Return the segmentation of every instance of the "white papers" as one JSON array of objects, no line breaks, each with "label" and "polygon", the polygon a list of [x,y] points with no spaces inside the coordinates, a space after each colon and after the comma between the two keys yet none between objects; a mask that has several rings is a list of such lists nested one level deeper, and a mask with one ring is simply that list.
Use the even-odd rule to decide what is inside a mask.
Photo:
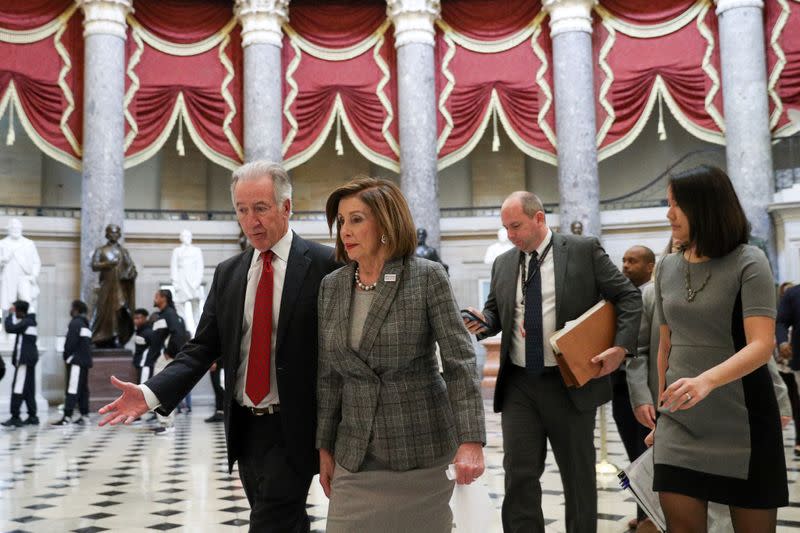
[{"label": "white papers", "polygon": [[640,506],[661,532],[666,531],[666,521],[660,505],[658,494],[652,490],[654,465],[653,454],[653,448],[651,447],[619,474],[621,487],[630,489]]},{"label": "white papers", "polygon": [[[499,518],[489,495],[488,489],[479,479],[468,485],[455,485],[450,504],[453,514],[453,520],[459,533],[485,533],[490,530],[490,524],[499,522]],[[448,479],[452,480],[456,478],[455,465],[451,464],[446,471]]]}]

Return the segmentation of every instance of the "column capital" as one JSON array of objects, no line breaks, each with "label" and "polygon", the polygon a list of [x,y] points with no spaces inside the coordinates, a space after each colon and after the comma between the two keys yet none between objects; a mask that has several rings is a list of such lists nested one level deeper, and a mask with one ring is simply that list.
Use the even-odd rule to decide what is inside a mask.
[{"label": "column capital", "polygon": [[113,35],[125,39],[127,26],[126,19],[127,15],[133,10],[132,5],[132,0],[76,0],[83,11],[84,15],[84,37],[95,34]]},{"label": "column capital", "polygon": [[289,19],[288,12],[289,0],[236,0],[234,11],[242,27],[242,46],[246,47],[252,44],[270,44],[278,47],[282,47],[283,38],[282,27]]},{"label": "column capital", "polygon": [[398,48],[406,44],[419,43],[433,46],[435,34],[434,22],[439,18],[441,9],[439,0],[387,0],[387,13],[395,28],[395,47]]},{"label": "column capital", "polygon": [[551,38],[561,33],[574,32],[579,32],[592,33],[592,9],[598,2],[598,0],[543,0],[542,4],[544,9],[548,12],[550,18]]},{"label": "column capital", "polygon": [[718,16],[726,11],[739,8],[752,7],[762,9],[764,8],[764,4],[763,0],[714,0],[717,6],[716,13]]}]

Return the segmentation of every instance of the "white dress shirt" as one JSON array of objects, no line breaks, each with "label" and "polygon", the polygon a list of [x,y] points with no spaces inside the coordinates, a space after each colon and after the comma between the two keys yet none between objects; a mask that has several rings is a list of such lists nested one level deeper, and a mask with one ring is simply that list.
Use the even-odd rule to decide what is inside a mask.
[{"label": "white dress shirt", "polygon": [[[240,347],[240,364],[238,368],[234,393],[234,399],[241,405],[248,407],[255,407],[262,408],[279,403],[279,398],[276,374],[276,358],[275,347],[284,282],[287,269],[287,264],[293,238],[293,233],[290,229],[271,249],[274,255],[272,260],[273,276],[273,304],[271,346],[270,369],[270,393],[256,406],[244,392],[247,373],[249,351],[252,335],[251,327],[253,318],[256,293],[263,267],[263,262],[260,258],[260,253],[267,250],[255,250],[251,262],[247,275],[247,285],[243,307],[242,330],[242,337]],[[140,388],[145,395],[145,399],[150,410],[156,409],[161,403],[155,395],[147,386],[142,384]]]},{"label": "white dress shirt", "polygon": [[[542,312],[544,360],[544,366],[553,366],[558,365],[548,338],[556,331],[556,310],[555,277],[552,246],[541,265],[540,269],[542,296]],[[522,367],[526,367],[525,348],[525,338],[521,335],[524,327],[524,307],[522,297],[522,271],[521,267],[517,277],[514,319],[515,326],[513,330],[510,355],[512,363]],[[539,258],[552,240],[552,231],[548,229],[547,235],[540,245],[536,250]],[[529,276],[531,272],[530,258],[532,254],[526,252],[525,257],[527,266],[526,272]]]}]

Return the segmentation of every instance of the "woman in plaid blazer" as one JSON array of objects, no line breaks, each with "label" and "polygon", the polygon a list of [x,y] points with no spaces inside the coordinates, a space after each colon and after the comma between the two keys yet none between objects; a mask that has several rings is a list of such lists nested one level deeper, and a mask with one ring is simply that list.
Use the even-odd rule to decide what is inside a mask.
[{"label": "woman in plaid blazer", "polygon": [[[327,529],[329,533],[359,531],[407,531],[450,532],[452,519],[448,503],[454,486],[445,473],[448,464],[455,463],[458,483],[469,483],[482,474],[484,468],[482,446],[485,442],[484,410],[477,377],[474,352],[442,265],[413,256],[417,238],[409,209],[399,189],[389,181],[359,177],[334,191],[327,201],[326,212],[330,229],[336,224],[336,255],[347,265],[323,278],[319,295],[319,328],[318,419],[317,442],[321,462],[320,483],[330,499]],[[438,370],[437,343],[444,372]]]}]

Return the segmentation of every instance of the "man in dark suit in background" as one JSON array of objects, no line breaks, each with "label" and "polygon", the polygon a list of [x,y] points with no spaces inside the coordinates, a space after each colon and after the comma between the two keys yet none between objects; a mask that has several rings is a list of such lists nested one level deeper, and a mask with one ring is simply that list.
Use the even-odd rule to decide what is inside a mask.
[{"label": "man in dark suit in background", "polygon": [[170,365],[141,386],[111,379],[124,394],[99,412],[106,415],[101,424],[129,423],[151,408],[163,413],[171,412],[218,358],[225,360],[224,415],[230,469],[238,460],[240,477],[251,506],[250,531],[283,533],[309,531],[310,527],[305,505],[310,483],[319,467],[316,443],[317,295],[322,277],[337,268],[332,249],[303,239],[288,228],[291,211],[291,185],[286,171],[277,164],[256,160],[234,171],[231,189],[238,220],[253,247],[219,264],[194,339],[188,342]]},{"label": "man in dark suit in background", "polygon": [[[501,219],[515,248],[499,256],[494,262],[489,295],[483,311],[471,310],[486,323],[486,327],[474,320],[466,321],[469,331],[486,337],[502,331],[500,367],[495,390],[494,410],[501,413],[504,448],[505,491],[502,513],[504,532],[545,532],[540,479],[543,472],[549,439],[563,479],[567,533],[587,533],[596,531],[597,509],[594,433],[596,407],[611,400],[610,373],[617,369],[627,354],[635,354],[641,311],[640,293],[617,269],[595,238],[555,234],[547,226],[541,200],[532,193],[521,191],[510,194],[501,207]],[[580,388],[567,388],[560,375],[549,341],[550,335],[594,306],[602,297],[613,302],[618,317],[614,346],[592,359],[602,365],[600,375]]]}]

